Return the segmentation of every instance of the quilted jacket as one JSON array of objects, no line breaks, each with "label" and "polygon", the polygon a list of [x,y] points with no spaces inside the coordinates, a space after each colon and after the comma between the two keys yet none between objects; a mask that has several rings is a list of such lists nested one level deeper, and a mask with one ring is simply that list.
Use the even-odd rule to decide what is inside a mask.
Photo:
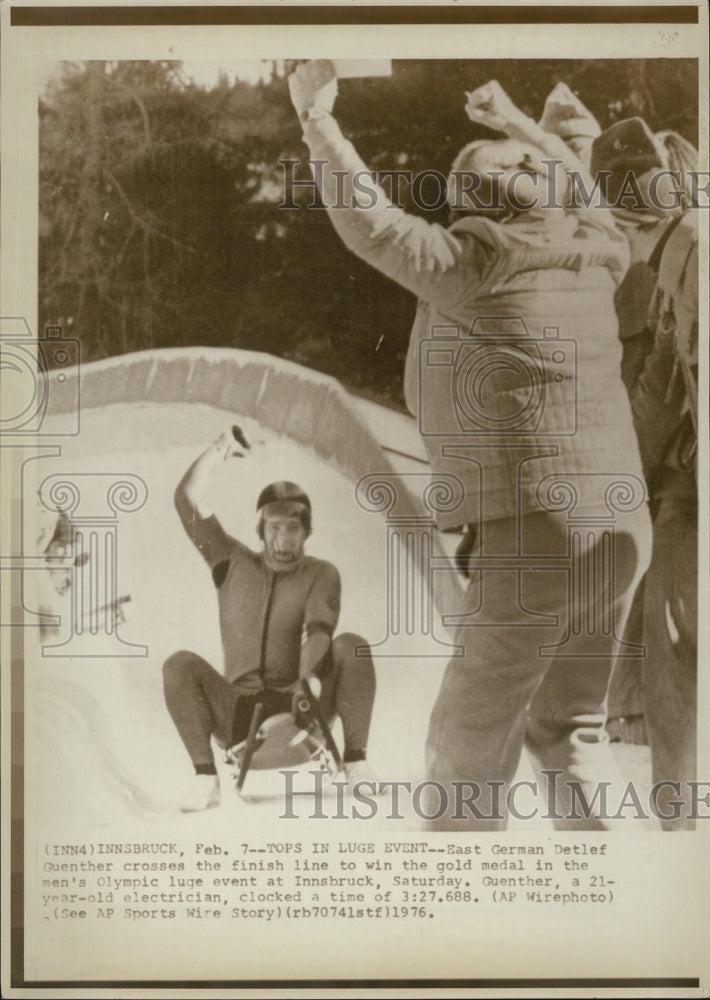
[{"label": "quilted jacket", "polygon": [[610,490],[635,507],[643,501],[642,471],[627,397],[620,375],[621,352],[613,296],[629,261],[626,241],[616,230],[608,212],[593,208],[567,213],[560,209],[530,212],[503,223],[468,214],[447,229],[403,212],[373,183],[373,195],[362,197],[363,180],[354,186],[351,178],[368,170],[329,114],[307,123],[303,131],[313,159],[322,162],[313,170],[334,227],[351,250],[419,297],[405,371],[405,394],[425,443],[433,472],[454,475],[461,487],[456,501],[435,516],[441,529],[542,510],[564,509],[610,515]]}]

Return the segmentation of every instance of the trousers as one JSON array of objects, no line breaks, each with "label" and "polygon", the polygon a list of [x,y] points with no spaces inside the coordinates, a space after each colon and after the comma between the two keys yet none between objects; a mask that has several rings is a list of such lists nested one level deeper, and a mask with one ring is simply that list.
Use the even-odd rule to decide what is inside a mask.
[{"label": "trousers", "polygon": [[[644,598],[644,637],[647,653],[642,670],[642,697],[651,752],[654,783],[671,781],[681,785],[681,796],[688,793],[684,782],[696,780],[697,760],[697,507],[695,500],[667,497],[661,501],[653,526],[653,553],[646,579]],[[694,820],[674,815],[673,801],[678,801],[679,794],[668,786],[658,793],[662,813],[669,818],[661,821],[665,829],[694,828]]]},{"label": "trousers", "polygon": [[[163,665],[163,684],[166,705],[191,760],[194,766],[215,765],[211,737],[222,747],[232,746],[246,738],[256,695],[263,691],[262,679],[256,671],[230,683],[204,659],[194,652],[182,650],[170,656]],[[356,647],[367,647],[364,639],[352,633],[343,633],[333,640],[330,653],[319,672],[322,684],[320,701],[327,718],[331,721],[337,714],[342,721],[345,750],[366,750],[376,686],[374,666],[370,656],[356,656]],[[272,714],[290,710],[293,689],[268,692],[268,712]]]},{"label": "trousers", "polygon": [[[504,829],[509,818],[505,804],[501,805],[499,791],[514,780],[524,745],[542,782],[550,784],[543,772],[560,772],[554,822],[557,828],[603,829],[607,821],[594,815],[573,821],[569,809],[569,782],[578,782],[582,790],[592,794],[598,781],[621,781],[605,729],[607,691],[634,591],[650,560],[651,522],[645,507],[619,516],[613,531],[570,533],[568,523],[560,513],[537,513],[485,522],[468,560],[468,585],[455,639],[464,652],[449,661],[430,719],[426,748],[427,778],[445,787],[450,803],[457,799],[452,782],[472,782],[478,789],[477,810],[446,811],[429,822],[432,829]],[[507,560],[526,564],[523,571],[506,570]],[[483,558],[500,564],[500,569],[484,568]]]}]

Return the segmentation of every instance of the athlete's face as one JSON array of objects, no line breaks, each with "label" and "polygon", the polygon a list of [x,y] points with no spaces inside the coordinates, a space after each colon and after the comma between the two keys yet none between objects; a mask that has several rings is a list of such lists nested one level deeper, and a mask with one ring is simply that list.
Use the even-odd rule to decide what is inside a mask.
[{"label": "athlete's face", "polygon": [[272,569],[285,569],[290,567],[303,555],[307,532],[298,516],[288,515],[268,515],[264,518],[263,527],[263,541],[266,560]]}]

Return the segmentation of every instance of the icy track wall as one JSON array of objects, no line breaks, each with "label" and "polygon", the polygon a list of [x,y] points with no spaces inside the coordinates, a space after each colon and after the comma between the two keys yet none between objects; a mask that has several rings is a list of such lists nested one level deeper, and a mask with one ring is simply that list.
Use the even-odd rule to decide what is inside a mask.
[{"label": "icy track wall", "polygon": [[[326,461],[335,463],[340,470],[354,480],[371,471],[388,471],[390,467],[374,437],[355,411],[348,395],[336,380],[266,354],[228,349],[191,348],[147,351],[89,364],[80,368],[80,412],[114,403],[150,402],[157,403],[202,403],[252,418],[277,433],[281,433],[314,450]],[[64,412],[73,405],[76,393],[75,374],[68,373],[67,382],[52,388],[50,415]]]},{"label": "icy track wall", "polygon": [[[333,379],[268,355],[244,351],[194,348],[143,352],[83,366],[78,387],[76,373],[67,372],[67,381],[52,388],[48,422],[71,409],[79,389],[82,431],[76,440],[67,439],[66,455],[97,447],[96,424],[106,428],[107,414],[134,413],[146,404],[170,416],[177,410],[187,422],[192,404],[197,434],[205,407],[240,417],[306,448],[335,473],[354,484],[363,476],[375,472],[392,475],[391,465],[345,390]],[[42,775],[44,809],[50,814],[75,816],[101,824],[125,816],[148,819],[162,817],[187,774],[184,755],[164,709],[158,667],[146,670],[146,660],[107,660],[101,663],[61,658],[40,660],[35,674],[34,702],[26,721],[36,729],[30,747],[43,749],[34,766]],[[407,757],[417,757],[423,746],[428,711],[444,662],[388,661],[378,675],[380,693],[373,722],[373,737],[393,726],[377,724],[380,707],[401,694],[403,687],[420,694],[409,721],[413,747]],[[191,558],[173,520],[168,498],[180,473],[168,468],[162,501],[167,524],[154,527],[167,538],[180,560]],[[156,427],[137,425],[136,452],[159,448]],[[399,485],[398,516],[421,515],[424,508]],[[367,514],[381,554],[384,559],[384,525],[382,515]],[[153,753],[148,780],[134,777],[140,770],[141,753]],[[99,440],[107,452],[102,468],[111,468],[112,441],[105,431]],[[148,608],[145,593],[138,607],[155,620],[156,607]],[[452,574],[437,573],[444,586],[456,585]],[[382,745],[382,755],[397,766],[388,746]],[[116,429],[125,449],[126,427]],[[170,608],[156,610],[169,621]],[[180,572],[194,565],[179,561]],[[179,442],[180,428],[170,437]],[[161,652],[157,642],[150,655]]]},{"label": "icy track wall", "polygon": [[[83,365],[78,386],[76,371],[68,371],[66,381],[52,386],[48,417],[67,412],[79,398],[80,416],[93,409],[113,404],[152,403],[203,404],[247,417],[272,431],[285,436],[314,451],[324,462],[355,483],[370,473],[396,474],[367,422],[358,413],[352,399],[337,380],[288,361],[261,353],[230,349],[187,348],[146,351]],[[443,608],[456,607],[461,590],[452,573],[436,573],[435,601]],[[403,480],[397,480],[397,517],[421,517],[425,510],[421,502],[412,495]],[[432,554],[445,557],[435,532]],[[391,445],[393,433],[390,429],[387,442]],[[418,473],[423,481],[427,474]]]}]

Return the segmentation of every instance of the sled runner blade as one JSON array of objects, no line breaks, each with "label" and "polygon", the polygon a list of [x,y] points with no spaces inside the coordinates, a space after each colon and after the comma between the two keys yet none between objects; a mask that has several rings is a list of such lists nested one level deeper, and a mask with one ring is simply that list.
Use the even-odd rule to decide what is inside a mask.
[{"label": "sled runner blade", "polygon": [[[336,771],[343,770],[343,761],[330,729],[323,715],[319,702],[313,695],[306,679],[302,678],[299,683],[303,694],[304,709],[303,713],[310,722],[311,718],[317,724],[325,744],[335,763]],[[299,701],[299,712],[303,711]]]},{"label": "sled runner blade", "polygon": [[258,728],[259,729],[263,712],[263,702],[257,701],[254,708],[240,768],[235,787],[237,793],[240,793],[250,766],[253,755],[256,749]]}]

